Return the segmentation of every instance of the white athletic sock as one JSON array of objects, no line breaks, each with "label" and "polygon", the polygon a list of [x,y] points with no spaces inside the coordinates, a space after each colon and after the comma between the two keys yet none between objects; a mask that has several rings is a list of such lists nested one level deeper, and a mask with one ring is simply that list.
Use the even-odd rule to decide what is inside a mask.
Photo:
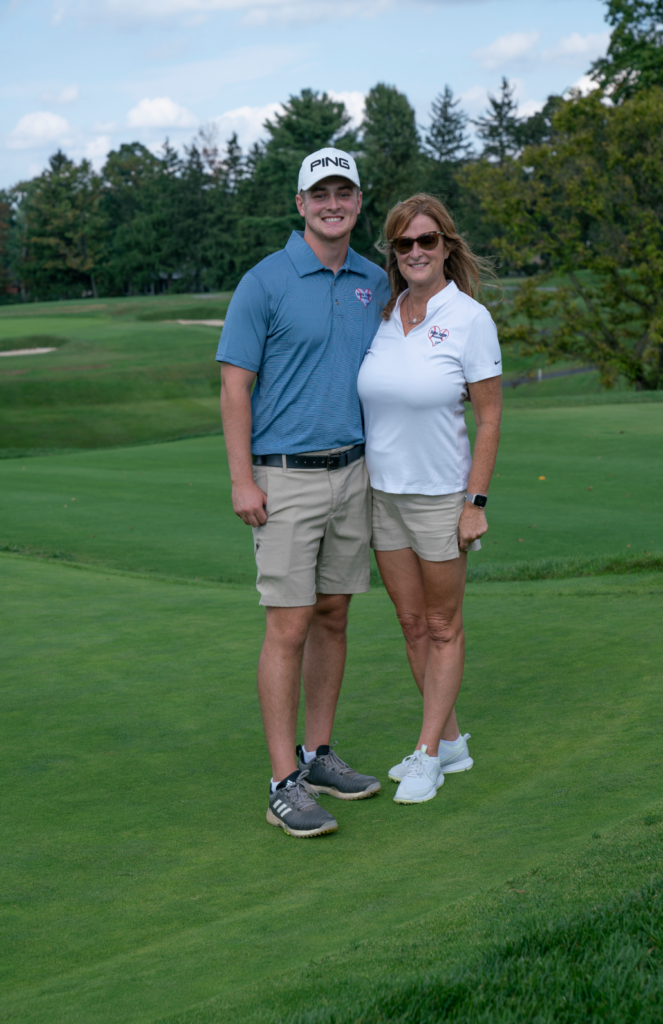
[{"label": "white athletic sock", "polygon": [[310,752],[309,753],[306,749],[302,744],[302,753],[304,761],[307,764],[311,762],[316,756],[316,751]]},{"label": "white athletic sock", "polygon": [[452,741],[446,741],[441,739],[439,742],[445,749],[449,749],[458,745],[462,738],[460,734],[459,734],[458,738]]},{"label": "white athletic sock", "polygon": [[276,790],[278,785],[278,782],[274,782],[273,777],[270,782],[270,787],[272,795]]}]

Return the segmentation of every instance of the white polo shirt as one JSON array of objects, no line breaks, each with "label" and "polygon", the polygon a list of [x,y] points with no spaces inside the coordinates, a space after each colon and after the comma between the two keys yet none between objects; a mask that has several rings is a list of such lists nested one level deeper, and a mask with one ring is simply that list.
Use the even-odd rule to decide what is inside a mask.
[{"label": "white polo shirt", "polygon": [[495,325],[487,309],[450,283],[429,301],[425,320],[404,335],[399,308],[407,292],[402,294],[388,322],[382,322],[361,366],[358,379],[358,390],[365,418],[366,462],[372,487],[389,493],[439,495],[459,492],[467,487],[471,462],[471,452],[464,416],[464,401],[468,396],[467,384],[502,374],[501,354]]}]

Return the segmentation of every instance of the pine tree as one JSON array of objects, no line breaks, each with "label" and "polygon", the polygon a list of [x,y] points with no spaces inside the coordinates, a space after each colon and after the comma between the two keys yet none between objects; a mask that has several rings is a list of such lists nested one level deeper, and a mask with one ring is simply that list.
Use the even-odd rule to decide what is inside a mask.
[{"label": "pine tree", "polygon": [[488,94],[489,107],[486,114],[473,122],[477,129],[477,134],[484,144],[482,156],[496,162],[501,163],[515,156],[521,148],[519,131],[521,122],[517,115],[517,104],[514,97],[515,87],[503,76],[499,96]]},{"label": "pine tree", "polygon": [[374,255],[372,247],[380,232],[387,213],[394,203],[421,189],[424,183],[420,137],[416,126],[415,113],[406,96],[394,87],[379,83],[367,94],[364,120],[362,126],[362,157],[360,161],[360,174],[364,196],[362,248],[367,256]]},{"label": "pine tree", "polygon": [[431,122],[426,140],[427,151],[440,163],[452,163],[465,158],[471,153],[472,145],[465,132],[469,118],[463,111],[458,109],[460,101],[453,98],[453,92],[449,85],[445,85],[444,92],[439,94],[431,106]]}]

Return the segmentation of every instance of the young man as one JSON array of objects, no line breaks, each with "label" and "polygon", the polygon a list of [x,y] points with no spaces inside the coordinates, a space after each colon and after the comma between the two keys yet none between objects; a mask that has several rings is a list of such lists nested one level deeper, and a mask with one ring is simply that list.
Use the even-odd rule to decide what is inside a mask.
[{"label": "young man", "polygon": [[[331,732],[345,664],[347,617],[351,594],[369,591],[370,490],[364,461],[363,426],[356,385],[358,370],[380,322],[380,313],[390,294],[384,271],[349,248],[349,239],[362,205],[360,183],[354,158],[339,150],[327,147],[308,156],[301,166],[296,203],[305,224],[304,232],[293,232],[284,250],[271,254],[243,277],[231,301],[217,355],[222,365],[221,409],[232,483],[233,510],[253,531],[261,604],[266,605],[266,633],[258,665],[258,691],[272,769],[267,821],[294,836],[313,836],[336,830],[337,822],[314,798],[320,791],[349,801],[369,796],[381,789],[378,779],[355,772],[330,749]],[[294,749],[301,676],[306,699],[305,744]]]}]

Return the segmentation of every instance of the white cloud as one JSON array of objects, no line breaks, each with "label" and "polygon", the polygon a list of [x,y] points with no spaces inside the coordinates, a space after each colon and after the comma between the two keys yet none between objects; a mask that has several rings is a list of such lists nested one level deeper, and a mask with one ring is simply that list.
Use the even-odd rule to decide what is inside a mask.
[{"label": "white cloud", "polygon": [[[280,102],[271,102],[263,106],[243,106],[223,113],[212,118],[212,122],[217,128],[221,139],[227,140],[234,131],[237,135],[240,145],[245,148],[251,145],[259,139],[265,137],[264,125],[266,120],[272,120],[277,113],[282,113],[284,108]],[[351,126],[358,126],[364,118],[365,96],[359,91],[336,92],[329,89],[328,94],[334,101],[343,101],[351,118]]]},{"label": "white cloud", "polygon": [[475,85],[459,94],[458,99],[460,100],[462,108],[473,118],[484,111],[488,103],[488,90],[483,85]]},{"label": "white cloud", "polygon": [[528,118],[542,110],[544,103],[541,101],[533,99],[529,99],[518,105],[518,117]]},{"label": "white cloud", "polygon": [[63,88],[57,93],[46,92],[41,97],[44,102],[66,105],[76,101],[79,97],[79,87],[76,83]]},{"label": "white cloud", "polygon": [[194,126],[199,122],[194,114],[168,97],[159,97],[154,99],[144,98],[127,114],[127,126],[135,128],[189,128]]},{"label": "white cloud", "polygon": [[365,96],[360,90],[339,92],[328,90],[328,96],[333,100],[343,102],[351,119],[350,127],[358,128],[363,120],[365,109]]},{"label": "white cloud", "polygon": [[540,32],[534,31],[509,33],[502,36],[486,47],[475,50],[472,54],[473,58],[479,61],[484,68],[491,70],[496,70],[508,63],[528,57],[540,39]]},{"label": "white cloud", "polygon": [[71,143],[73,134],[71,127],[65,118],[60,115],[49,112],[40,111],[22,116],[16,126],[8,136],[7,147],[11,149],[33,149],[54,143],[63,144]]},{"label": "white cloud", "polygon": [[267,119],[272,119],[275,114],[283,111],[283,106],[276,101],[262,106],[244,106],[224,113],[212,119],[218,130],[221,137],[226,140],[233,132],[237,133],[240,144],[245,148],[265,135],[264,124]]},{"label": "white cloud", "polygon": [[541,58],[548,62],[575,64],[580,60],[585,63],[605,53],[610,39],[610,33],[606,31],[601,33],[593,33],[583,36],[576,32],[567,37],[562,38],[555,46],[544,51]]},{"label": "white cloud", "polygon": [[569,91],[576,90],[583,96],[587,96],[591,92],[597,89],[598,85],[588,74],[584,74],[575,82]]},{"label": "white cloud", "polygon": [[104,162],[107,155],[111,148],[111,141],[109,136],[105,135],[100,135],[86,142],[84,153],[86,158],[90,161],[96,169],[100,169]]}]

